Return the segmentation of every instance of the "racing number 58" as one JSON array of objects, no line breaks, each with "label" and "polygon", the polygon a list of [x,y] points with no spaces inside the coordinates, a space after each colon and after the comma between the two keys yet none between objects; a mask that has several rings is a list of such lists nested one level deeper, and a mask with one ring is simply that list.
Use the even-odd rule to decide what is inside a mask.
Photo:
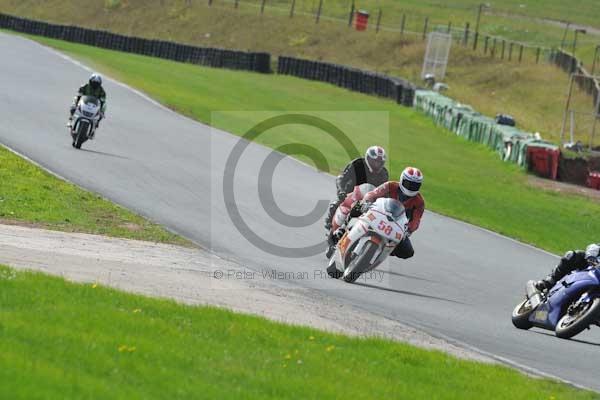
[{"label": "racing number 58", "polygon": [[381,220],[378,226],[378,229],[382,231],[387,235],[390,235],[392,231],[393,227],[389,224],[388,224],[383,220]]}]

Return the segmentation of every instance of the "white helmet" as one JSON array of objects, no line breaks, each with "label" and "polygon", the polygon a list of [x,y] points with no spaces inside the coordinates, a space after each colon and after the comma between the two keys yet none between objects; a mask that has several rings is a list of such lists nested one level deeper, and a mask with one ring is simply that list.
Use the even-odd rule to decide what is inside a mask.
[{"label": "white helmet", "polygon": [[586,247],[585,257],[589,264],[594,265],[596,265],[600,263],[599,256],[600,258],[600,245],[596,244],[591,244]]},{"label": "white helmet", "polygon": [[89,79],[89,83],[92,87],[96,88],[101,86],[102,84],[102,77],[101,75],[97,73],[93,73],[90,77]]},{"label": "white helmet", "polygon": [[365,161],[368,168],[370,172],[375,173],[379,173],[383,168],[385,164],[386,160],[386,155],[385,151],[382,147],[378,146],[372,146],[367,149],[365,156]]},{"label": "white helmet", "polygon": [[423,180],[423,176],[422,172],[418,169],[413,167],[408,167],[403,170],[399,181],[400,185],[400,189],[405,195],[409,197],[413,197],[418,194],[422,184]]}]

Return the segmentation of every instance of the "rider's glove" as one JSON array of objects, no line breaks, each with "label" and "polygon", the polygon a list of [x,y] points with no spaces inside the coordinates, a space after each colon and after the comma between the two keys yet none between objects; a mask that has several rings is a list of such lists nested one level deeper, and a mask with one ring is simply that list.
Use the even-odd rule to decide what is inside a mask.
[{"label": "rider's glove", "polygon": [[338,190],[337,197],[340,202],[341,201],[345,200],[347,195],[348,194],[341,190],[339,192]]},{"label": "rider's glove", "polygon": [[358,201],[353,204],[349,214],[350,217],[353,218],[358,217],[363,214],[362,207],[363,209],[363,203],[359,201]]}]

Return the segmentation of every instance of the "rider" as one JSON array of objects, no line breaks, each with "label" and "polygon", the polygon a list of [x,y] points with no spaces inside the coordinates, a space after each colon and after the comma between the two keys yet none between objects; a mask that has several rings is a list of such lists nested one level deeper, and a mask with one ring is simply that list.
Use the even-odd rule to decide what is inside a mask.
[{"label": "rider", "polygon": [[93,73],[90,77],[88,83],[84,85],[79,88],[78,94],[73,104],[70,109],[70,114],[69,123],[70,125],[77,105],[79,101],[82,96],[93,96],[99,99],[101,104],[100,113],[100,117],[96,127],[100,127],[99,126],[100,121],[104,118],[106,107],[106,94],[102,86],[102,79],[101,75],[97,73]]},{"label": "rider", "polygon": [[600,244],[593,243],[588,245],[585,251],[579,250],[568,251],[562,258],[560,262],[550,275],[536,283],[536,288],[541,291],[549,290],[561,279],[573,271],[583,269],[591,265],[598,265],[600,261]]},{"label": "rider", "polygon": [[332,219],[338,207],[346,198],[347,194],[353,191],[354,187],[365,183],[369,183],[375,186],[378,186],[389,180],[389,174],[385,167],[386,157],[386,151],[381,146],[371,146],[366,151],[364,158],[358,158],[350,162],[336,179],[337,193],[337,199],[331,202],[329,206],[328,213],[325,220],[325,229],[330,231]]},{"label": "rider", "polygon": [[406,259],[411,258],[414,254],[414,250],[411,242],[410,237],[419,227],[421,219],[425,209],[425,204],[423,196],[419,193],[423,180],[423,174],[419,169],[412,167],[406,167],[402,173],[399,182],[391,181],[385,183],[365,195],[362,203],[356,204],[350,214],[352,216],[360,215],[365,212],[374,201],[381,197],[397,199],[403,204],[406,211],[406,215],[409,220],[407,227],[407,231],[406,238],[399,243],[391,254],[399,258]]}]

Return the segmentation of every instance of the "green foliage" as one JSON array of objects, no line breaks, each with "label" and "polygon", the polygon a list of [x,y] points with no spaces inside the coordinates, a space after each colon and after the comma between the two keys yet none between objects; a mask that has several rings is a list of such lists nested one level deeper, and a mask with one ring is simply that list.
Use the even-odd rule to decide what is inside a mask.
[{"label": "green foliage", "polygon": [[51,175],[0,146],[0,223],[17,223],[58,230],[82,232],[169,243],[188,244],[190,243],[158,226],[112,203],[93,193],[81,189]]},{"label": "green foliage", "polygon": [[122,4],[121,0],[105,0],[105,8],[110,10],[119,8],[123,5]]},{"label": "green foliage", "polygon": [[237,314],[215,308],[185,306],[168,301],[127,294],[93,284],[72,284],[61,279],[27,272],[19,272],[0,266],[0,398],[21,399],[43,398],[146,399],[162,398],[251,399],[316,399],[341,398],[364,399],[487,399],[528,400],[532,399],[577,400],[599,399],[597,395],[551,381],[531,378],[507,367],[460,360],[440,352],[423,350],[412,346],[380,339],[359,339],[270,322],[262,318]]}]

